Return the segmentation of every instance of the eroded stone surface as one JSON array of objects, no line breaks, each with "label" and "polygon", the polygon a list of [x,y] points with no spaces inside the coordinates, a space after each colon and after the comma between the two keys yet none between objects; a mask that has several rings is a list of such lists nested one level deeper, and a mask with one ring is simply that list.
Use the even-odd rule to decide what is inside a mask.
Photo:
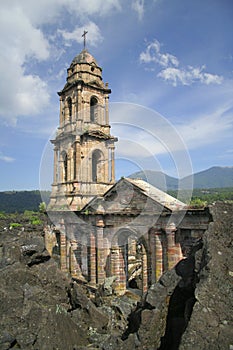
[{"label": "eroded stone surface", "polygon": [[204,259],[206,266],[200,270],[200,279],[195,291],[196,302],[193,311],[189,324],[182,338],[180,349],[185,350],[189,348],[203,350],[213,350],[217,349],[226,350],[233,348],[233,334],[232,330],[233,320],[233,278],[231,273],[233,269],[233,205],[222,203],[218,203],[210,208],[213,220],[203,237],[204,245],[202,251],[202,262]]}]

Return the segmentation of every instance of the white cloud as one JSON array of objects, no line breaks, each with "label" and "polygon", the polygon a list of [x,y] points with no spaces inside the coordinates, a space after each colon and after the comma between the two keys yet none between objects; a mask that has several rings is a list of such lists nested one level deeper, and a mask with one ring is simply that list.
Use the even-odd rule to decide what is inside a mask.
[{"label": "white cloud", "polygon": [[163,54],[160,52],[161,48],[161,45],[158,40],[154,40],[154,42],[148,45],[145,51],[140,54],[140,61],[144,63],[149,63],[154,62],[158,64],[163,67],[167,67],[170,65],[174,66],[178,66],[180,64],[179,63],[178,59],[174,56],[168,53]]},{"label": "white cloud", "polygon": [[190,85],[194,83],[199,81],[200,82],[207,85],[212,84],[221,84],[223,80],[224,79],[220,76],[204,72],[205,67],[204,66],[200,67],[195,67],[189,66],[185,69],[181,69],[170,67],[167,68],[161,71],[157,76],[160,77],[166,81],[170,82],[173,86],[177,86],[180,82],[183,85]]},{"label": "white cloud", "polygon": [[58,31],[68,43],[72,40],[76,41],[78,43],[82,43],[83,39],[82,35],[85,29],[88,32],[87,37],[88,45],[96,46],[103,41],[103,38],[100,31],[99,27],[93,22],[90,22],[85,25],[80,27],[76,27],[73,32],[69,32],[62,30],[58,30]]},{"label": "white cloud", "polygon": [[196,82],[199,82],[206,85],[213,84],[221,84],[224,78],[218,75],[205,72],[205,65],[198,67],[189,66],[180,68],[180,63],[176,56],[172,55],[168,53],[161,53],[161,45],[158,40],[154,40],[154,42],[150,43],[147,47],[145,51],[140,54],[139,58],[140,62],[148,64],[153,63],[157,64],[164,68],[156,75],[159,77],[175,86],[179,84],[184,85],[190,85]]},{"label": "white cloud", "polygon": [[11,157],[3,155],[0,151],[0,160],[5,162],[10,163],[14,161],[15,161],[15,159]]},{"label": "white cloud", "polygon": [[41,1],[33,0],[20,0],[20,5],[18,0],[12,0],[9,2],[5,2],[5,4],[1,4],[1,7],[12,8],[16,7],[21,8],[26,17],[36,26],[46,23],[54,23],[65,11],[80,18],[90,15],[94,15],[105,16],[112,13],[112,11],[121,11],[121,5],[119,0],[87,0],[39,0]]},{"label": "white cloud", "polygon": [[[29,66],[30,64],[45,61],[54,56],[58,49],[52,40],[54,33],[50,32],[46,39],[43,31],[44,29],[43,24],[58,24],[63,22],[59,20],[67,13],[74,18],[78,18],[81,23],[88,21],[88,16],[94,15],[99,16],[106,16],[114,11],[121,11],[120,0],[91,0],[87,1],[83,0],[42,0],[38,1],[34,0],[13,0],[1,2],[0,13],[1,20],[0,25],[0,72],[1,76],[0,85],[0,118],[4,120],[8,124],[15,125],[19,117],[39,114],[47,107],[50,99],[48,85],[38,73],[36,74],[31,73]],[[95,45],[103,40],[99,29],[91,20],[86,27],[89,32],[89,43]],[[75,40],[75,35],[79,36],[80,27],[73,32],[63,31],[63,35],[67,42],[73,39]],[[83,40],[77,38],[76,41]]]},{"label": "white cloud", "polygon": [[0,88],[1,92],[0,99],[0,116],[9,121],[15,121],[17,115],[31,115],[39,112],[42,108],[48,104],[49,96],[46,83],[41,80],[39,76],[27,74],[25,71],[25,63],[30,59],[35,59],[39,61],[46,60],[49,56],[49,45],[47,41],[44,37],[41,31],[33,26],[20,8],[16,7],[7,9],[3,6],[0,10],[1,21],[0,24],[0,32],[5,34],[1,36],[0,51],[0,75],[1,73]]},{"label": "white cloud", "polygon": [[133,0],[132,3],[132,9],[137,13],[139,20],[142,20],[144,12],[144,0]]},{"label": "white cloud", "polygon": [[96,15],[105,16],[111,13],[115,10],[120,12],[121,8],[121,5],[119,0],[87,0],[89,1],[81,0],[59,0],[64,3],[71,12],[75,11],[79,15]]}]

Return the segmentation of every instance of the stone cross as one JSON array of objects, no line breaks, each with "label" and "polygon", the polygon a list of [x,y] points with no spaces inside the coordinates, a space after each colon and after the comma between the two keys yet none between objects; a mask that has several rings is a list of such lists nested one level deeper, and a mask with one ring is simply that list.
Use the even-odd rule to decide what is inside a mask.
[{"label": "stone cross", "polygon": [[84,30],[84,34],[83,32],[82,37],[84,37],[84,50],[86,47],[86,34],[89,32]]}]

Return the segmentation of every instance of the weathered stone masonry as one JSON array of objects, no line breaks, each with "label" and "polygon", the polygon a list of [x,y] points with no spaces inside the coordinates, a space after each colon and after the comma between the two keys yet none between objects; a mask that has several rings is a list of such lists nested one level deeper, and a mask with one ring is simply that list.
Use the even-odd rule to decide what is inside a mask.
[{"label": "weathered stone masonry", "polygon": [[67,82],[62,91],[58,93],[60,97],[60,121],[55,139],[51,141],[54,146],[54,179],[48,212],[56,228],[48,228],[46,232],[46,242],[51,255],[57,245],[61,269],[69,273],[76,279],[86,283],[95,288],[102,284],[107,277],[116,276],[115,287],[116,293],[123,294],[127,288],[138,288],[144,293],[151,284],[155,283],[164,271],[171,268],[182,258],[181,243],[192,238],[198,238],[207,228],[209,217],[207,212],[203,210],[187,210],[183,203],[141,180],[135,180],[124,178],[115,183],[115,169],[114,154],[116,138],[110,134],[108,99],[111,92],[107,84],[102,82],[102,69],[97,65],[96,61],[85,48],[80,54],[75,57],[67,71]]}]

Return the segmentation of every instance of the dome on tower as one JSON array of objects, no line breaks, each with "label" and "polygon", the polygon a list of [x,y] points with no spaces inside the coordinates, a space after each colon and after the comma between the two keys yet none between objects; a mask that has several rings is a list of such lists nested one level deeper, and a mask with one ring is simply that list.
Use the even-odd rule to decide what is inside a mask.
[{"label": "dome on tower", "polygon": [[71,64],[71,66],[75,64],[84,63],[92,64],[94,63],[97,67],[97,63],[95,59],[87,50],[88,49],[83,49],[73,60]]}]

